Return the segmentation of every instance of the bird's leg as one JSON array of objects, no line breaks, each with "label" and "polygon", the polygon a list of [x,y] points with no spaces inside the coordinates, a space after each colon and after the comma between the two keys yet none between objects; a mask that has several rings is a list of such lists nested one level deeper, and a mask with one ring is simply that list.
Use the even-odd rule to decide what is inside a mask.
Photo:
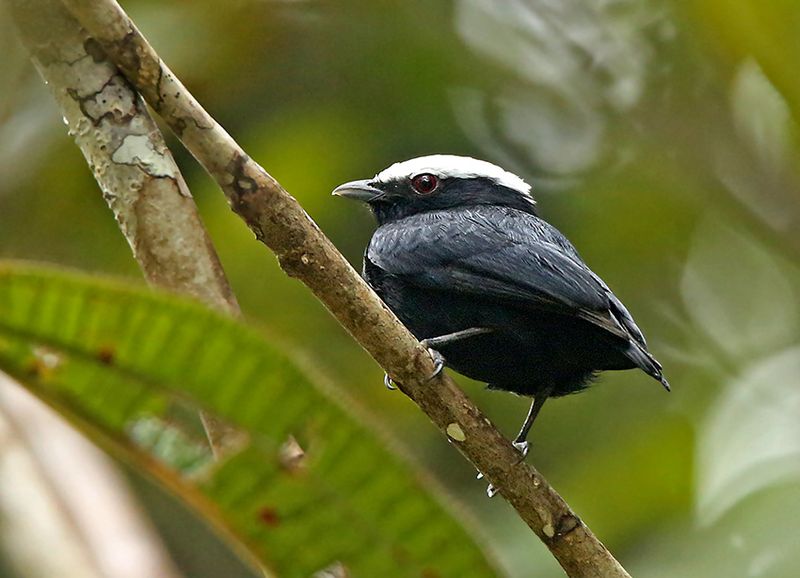
[{"label": "bird's leg", "polygon": [[534,398],[524,422],[518,434],[512,443],[522,454],[525,458],[529,450],[529,443],[527,440],[528,435],[533,424],[541,409],[551,392],[551,388],[546,388],[538,393]]},{"label": "bird's leg", "polygon": [[[534,422],[542,407],[553,389],[548,387],[538,393],[534,398],[524,422],[518,434],[511,444],[521,452],[523,459],[527,456],[530,446],[527,437]],[[497,490],[492,484],[489,484],[486,491],[489,498],[495,497]],[[479,472],[476,479],[483,479],[483,474]]]},{"label": "bird's leg", "polygon": [[445,358],[437,349],[443,345],[447,345],[475,336],[491,332],[492,330],[488,328],[478,327],[474,327],[435,337],[423,339],[420,343],[426,348],[433,359],[435,367],[433,374],[427,379],[430,381],[439,375],[445,367]]},{"label": "bird's leg", "polygon": [[[432,380],[442,372],[445,366],[445,358],[436,348],[446,345],[471,337],[491,332],[491,328],[475,327],[435,337],[423,339],[420,343],[427,349],[433,360],[434,364],[434,372],[428,377],[428,381]],[[393,390],[397,389],[395,383],[389,375],[385,373],[384,378],[384,383],[388,390]]]},{"label": "bird's leg", "polygon": [[431,348],[435,349],[443,345],[447,345],[467,338],[491,332],[493,329],[482,327],[474,327],[435,337],[425,339],[421,341],[422,345],[430,349]]}]

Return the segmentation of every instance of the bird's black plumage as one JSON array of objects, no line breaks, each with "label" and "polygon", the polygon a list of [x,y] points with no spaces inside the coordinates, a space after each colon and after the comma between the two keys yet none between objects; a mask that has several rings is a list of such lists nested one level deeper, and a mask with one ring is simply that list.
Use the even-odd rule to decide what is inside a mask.
[{"label": "bird's black plumage", "polygon": [[436,345],[450,367],[491,387],[540,398],[564,395],[582,390],[598,371],[639,368],[666,385],[659,363],[648,353],[645,339],[626,308],[599,277],[587,267],[569,241],[561,233],[538,216],[523,181],[493,165],[459,157],[436,156],[407,161],[407,171],[398,164],[371,180],[341,186],[337,193],[367,201],[380,223],[364,255],[364,278],[418,339],[429,339],[479,328],[485,331]]}]

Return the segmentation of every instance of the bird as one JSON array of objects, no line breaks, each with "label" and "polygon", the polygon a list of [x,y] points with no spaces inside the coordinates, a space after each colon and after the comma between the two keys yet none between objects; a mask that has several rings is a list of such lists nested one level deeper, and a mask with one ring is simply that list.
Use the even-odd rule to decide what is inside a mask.
[{"label": "bird", "polygon": [[528,433],[547,399],[584,391],[603,370],[640,369],[670,390],[659,363],[649,351],[646,340],[627,308],[584,262],[568,238],[539,216],[530,185],[518,176],[490,162],[464,156],[437,154],[396,162],[370,179],[351,181],[336,187],[331,194],[367,203],[378,223],[364,253],[362,275],[368,284],[420,342],[430,350],[439,371],[444,365],[491,388],[533,398],[525,420],[513,443],[524,457],[529,451]]}]

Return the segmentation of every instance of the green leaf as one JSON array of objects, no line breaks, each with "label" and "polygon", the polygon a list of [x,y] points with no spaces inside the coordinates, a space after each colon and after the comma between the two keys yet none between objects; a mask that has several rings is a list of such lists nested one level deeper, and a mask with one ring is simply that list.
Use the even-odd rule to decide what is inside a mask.
[{"label": "green leaf", "polygon": [[[269,570],[282,577],[306,577],[340,562],[353,577],[483,577],[498,575],[473,536],[436,495],[435,487],[385,445],[384,437],[355,417],[355,407],[342,393],[310,376],[255,330],[191,302],[114,282],[57,270],[0,262],[0,366],[115,454],[156,476],[233,538]],[[211,461],[195,418],[198,409],[210,411],[238,429],[223,460]]]}]

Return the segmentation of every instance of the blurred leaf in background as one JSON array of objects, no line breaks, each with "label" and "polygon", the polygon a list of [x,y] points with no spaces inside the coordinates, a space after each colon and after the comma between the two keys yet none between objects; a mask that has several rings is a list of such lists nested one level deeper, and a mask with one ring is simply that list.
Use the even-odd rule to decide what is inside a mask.
[{"label": "blurred leaf in background", "polygon": [[[271,575],[304,578],[337,562],[355,575],[421,576],[426,575],[489,577],[496,575],[483,553],[459,523],[431,496],[440,491],[387,450],[377,427],[366,428],[359,419],[357,406],[345,395],[298,370],[295,364],[252,330],[196,304],[83,277],[11,264],[0,266],[0,370],[9,373],[118,456],[153,474],[211,521],[239,538],[238,549],[248,546]],[[220,460],[212,460],[196,416],[203,408],[239,430]]]}]

